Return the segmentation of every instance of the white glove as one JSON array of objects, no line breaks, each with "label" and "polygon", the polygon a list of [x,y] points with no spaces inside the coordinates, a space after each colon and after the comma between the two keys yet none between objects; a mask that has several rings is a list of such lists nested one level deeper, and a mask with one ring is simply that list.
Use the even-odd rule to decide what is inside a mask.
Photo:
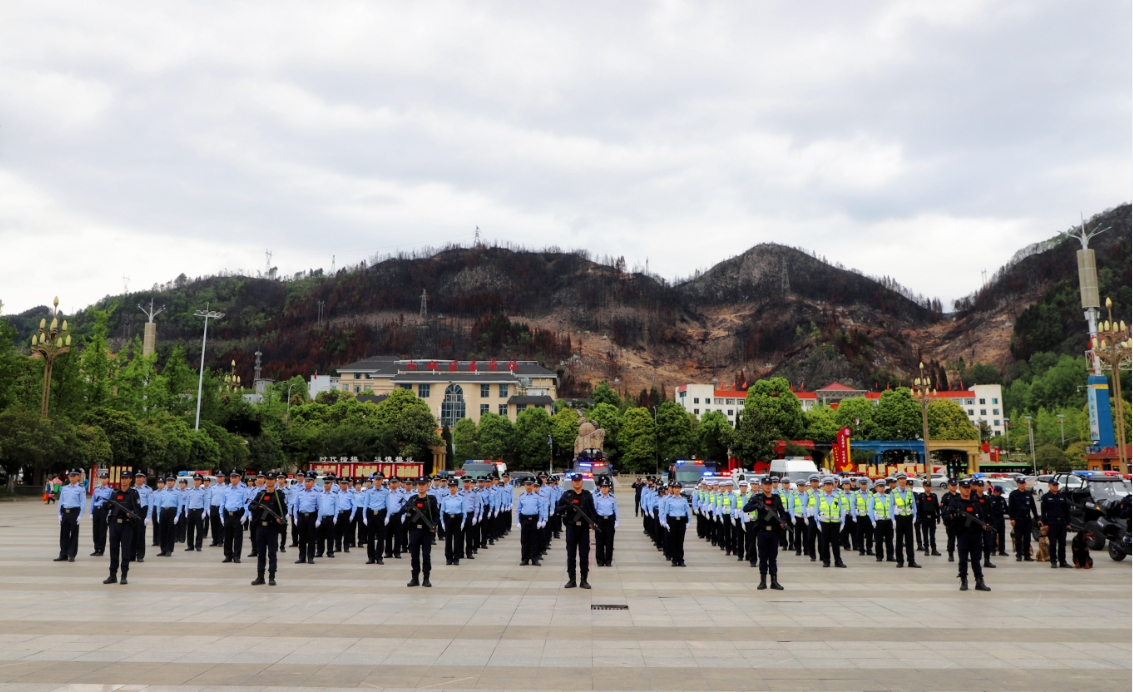
[{"label": "white glove", "polygon": [[390,521],[390,519],[388,515],[387,515],[384,520],[384,525],[388,525]]},{"label": "white glove", "polygon": [[669,530],[669,526],[665,523],[663,523],[661,524],[664,529]]},{"label": "white glove", "polygon": [[366,514],[363,514],[363,524],[367,526],[368,526],[368,518]]},{"label": "white glove", "polygon": [[315,527],[318,528],[321,526],[321,519],[317,519],[315,523]]},{"label": "white glove", "polygon": [[[62,514],[58,515],[58,519],[61,524],[63,520]],[[148,523],[148,520],[147,521]]]},{"label": "white glove", "polygon": [[620,521],[615,521],[615,524],[614,528],[616,529],[619,527],[620,523]]},{"label": "white glove", "polygon": [[460,527],[460,530],[463,531],[465,525],[463,521]]},{"label": "white glove", "polygon": [[[144,520],[144,525],[148,527],[150,524],[150,519],[151,518],[147,517]],[[221,524],[223,524],[223,519],[221,519]]]},{"label": "white glove", "polygon": [[332,515],[330,519],[331,519],[332,524],[335,524],[337,519],[337,517],[336,515]]},{"label": "white glove", "polygon": [[176,525],[179,521],[180,514],[177,515],[175,515],[175,517],[173,521],[173,524]]},{"label": "white glove", "polygon": [[250,518],[249,515],[246,514],[241,517],[241,524],[245,524],[248,523]]},{"label": "white glove", "polygon": [[[517,529],[520,528],[521,528],[521,526],[520,522],[517,521],[515,525]],[[463,529],[463,524],[462,527]]]},{"label": "white glove", "polygon": [[401,523],[405,523],[407,520],[407,515],[403,514],[401,516]]},{"label": "white glove", "polygon": [[542,529],[545,525],[546,521],[541,521],[537,522],[537,529]]}]

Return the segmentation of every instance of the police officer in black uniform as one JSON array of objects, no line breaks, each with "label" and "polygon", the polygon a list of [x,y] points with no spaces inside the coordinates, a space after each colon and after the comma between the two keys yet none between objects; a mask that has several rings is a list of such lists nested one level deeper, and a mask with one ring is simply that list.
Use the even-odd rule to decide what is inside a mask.
[{"label": "police officer in black uniform", "polygon": [[990,557],[995,551],[995,535],[991,520],[992,513],[990,496],[984,492],[986,486],[982,479],[977,478],[971,481],[972,486],[971,495],[980,505],[983,518],[988,523],[983,533],[984,540],[983,551],[983,568],[996,568],[995,564],[990,561]]},{"label": "police officer in black uniform", "polygon": [[1002,488],[996,484],[991,487],[992,493],[990,499],[992,512],[991,523],[996,539],[997,551],[997,555],[1002,556],[1007,556],[1010,554],[1005,550],[1006,536],[1006,527],[1005,517],[1007,509],[1006,500],[1002,494]]},{"label": "police officer in black uniform", "polygon": [[[125,489],[117,489],[106,499],[110,554],[110,576],[102,583],[107,584],[119,583],[123,585],[128,584],[127,577],[130,563],[135,553],[134,535],[135,529],[144,527],[144,510],[137,490],[130,486],[130,477],[124,474],[119,484]],[[121,580],[116,576],[121,565]]]},{"label": "police officer in black uniform", "polygon": [[1007,500],[1007,511],[1013,529],[1013,533],[1016,561],[1033,561],[1030,545],[1033,521],[1038,519],[1038,513],[1032,492],[1026,491],[1026,479],[1022,475],[1016,478],[1017,488],[1011,492]]},{"label": "police officer in black uniform", "polygon": [[758,555],[760,576],[759,590],[765,590],[767,586],[767,578],[770,574],[771,589],[778,590],[784,589],[777,581],[777,555],[781,534],[786,531],[789,517],[782,503],[780,495],[772,492],[779,479],[765,476],[761,483],[762,493],[753,495],[745,504],[741,511],[747,516],[746,527],[747,535],[756,534],[756,551]]},{"label": "police officer in black uniform", "polygon": [[[567,570],[570,578],[564,588],[574,588],[579,585],[584,589],[590,589],[587,579],[589,570],[590,530],[596,513],[591,493],[583,490],[583,476],[577,473],[570,475],[571,488],[564,492],[556,505],[555,514],[560,517],[566,530]],[[576,584],[576,554],[581,581]]]},{"label": "police officer in black uniform", "polygon": [[1066,497],[1061,495],[1059,491],[1060,487],[1056,478],[1052,478],[1048,484],[1049,490],[1040,500],[1040,525],[1047,527],[1050,558],[1052,568],[1071,568],[1066,559],[1066,537],[1068,528],[1070,524],[1070,504]]},{"label": "police officer in black uniform", "polygon": [[920,525],[921,539],[924,555],[940,556],[935,542],[936,526],[941,520],[941,503],[931,489],[931,485],[926,481],[925,493],[918,495],[919,506],[918,511],[918,521]]},{"label": "police officer in black uniform", "polygon": [[257,557],[257,577],[250,585],[263,585],[266,565],[268,576],[267,585],[276,586],[277,552],[280,534],[286,532],[285,519],[288,515],[287,505],[284,493],[275,488],[278,477],[277,473],[268,473],[264,487],[256,493],[249,506],[251,524],[257,528],[254,534],[254,550]]},{"label": "police officer in black uniform", "polygon": [[972,489],[972,482],[967,479],[959,481],[959,493],[950,499],[948,506],[944,510],[945,520],[952,528],[960,555],[959,573],[957,577],[961,580],[960,591],[968,591],[967,568],[970,560],[976,582],[976,591],[991,591],[984,582],[981,566],[981,555],[984,543],[985,528],[976,520],[986,523],[987,517],[985,509]]},{"label": "police officer in black uniform", "polygon": [[[408,499],[403,507],[408,535],[408,546],[411,557],[411,580],[407,583],[408,587],[422,586],[431,587],[430,577],[431,567],[431,548],[437,525],[440,520],[440,511],[435,497],[427,493],[430,480],[426,477],[419,477],[416,483],[417,493]],[[424,578],[419,582],[419,574]]]}]

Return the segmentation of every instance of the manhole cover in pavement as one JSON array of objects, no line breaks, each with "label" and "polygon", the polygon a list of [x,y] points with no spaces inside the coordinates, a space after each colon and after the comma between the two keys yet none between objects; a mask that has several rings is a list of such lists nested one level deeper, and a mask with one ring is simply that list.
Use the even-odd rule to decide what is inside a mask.
[{"label": "manhole cover in pavement", "polygon": [[615,611],[628,610],[629,606],[628,605],[608,604],[592,604],[591,609],[601,611]]}]

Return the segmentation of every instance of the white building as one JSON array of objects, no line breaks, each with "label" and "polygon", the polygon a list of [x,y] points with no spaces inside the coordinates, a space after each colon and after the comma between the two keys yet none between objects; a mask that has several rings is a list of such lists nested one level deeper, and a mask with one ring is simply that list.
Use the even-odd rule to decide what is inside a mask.
[{"label": "white building", "polygon": [[675,388],[674,399],[687,411],[695,415],[699,421],[708,411],[717,411],[723,414],[734,427],[741,416],[746,393],[742,391],[730,390],[716,390],[712,384],[686,384]]},{"label": "white building", "polygon": [[339,378],[327,375],[321,375],[313,374],[308,384],[309,397],[314,400],[319,393],[339,389]]}]

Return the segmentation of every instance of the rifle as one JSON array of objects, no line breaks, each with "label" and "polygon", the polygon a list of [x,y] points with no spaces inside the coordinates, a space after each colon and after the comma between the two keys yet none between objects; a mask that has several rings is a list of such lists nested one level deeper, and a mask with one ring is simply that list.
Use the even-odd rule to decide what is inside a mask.
[{"label": "rifle", "polygon": [[138,522],[143,522],[144,520],[132,511],[114,500],[110,497],[108,497],[104,500],[124,512],[128,518]]},{"label": "rifle", "polygon": [[593,519],[582,509],[581,504],[577,505],[570,504],[569,506],[575,510],[575,516],[570,519],[570,522],[574,522],[578,518],[585,520],[587,524],[597,532],[602,532],[596,521]]},{"label": "rifle", "polygon": [[970,527],[973,522],[981,526],[984,530],[988,530],[990,528],[988,523],[976,516],[974,512],[968,512],[962,511],[957,514],[965,518],[965,523],[964,527],[966,528]]},{"label": "rifle", "polygon": [[262,501],[262,493],[256,497],[255,505],[252,508],[252,510],[259,509],[263,510],[278,521],[281,526],[286,526],[287,522],[286,518],[282,516],[273,510],[266,504]]},{"label": "rifle", "polygon": [[[418,519],[425,524],[432,531],[436,530],[434,523],[429,520],[422,512],[420,508],[414,508],[414,516],[410,518],[410,522],[415,523]],[[408,501],[405,506],[408,506]]]},{"label": "rifle", "polygon": [[759,501],[757,504],[757,509],[759,513],[759,518],[775,526],[779,526],[781,530],[785,523],[774,509],[774,503],[770,507]]}]

